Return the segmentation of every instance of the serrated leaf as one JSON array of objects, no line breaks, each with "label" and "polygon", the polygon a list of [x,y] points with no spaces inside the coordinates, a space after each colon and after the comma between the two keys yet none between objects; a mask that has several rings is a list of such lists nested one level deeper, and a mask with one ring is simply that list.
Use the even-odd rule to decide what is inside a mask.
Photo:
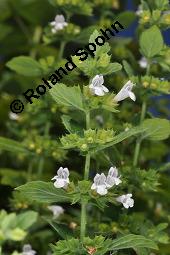
[{"label": "serrated leaf", "polygon": [[161,32],[157,26],[152,26],[152,27],[146,30],[141,34],[140,41],[140,46],[141,50],[145,57],[150,58],[154,57],[154,56],[159,54],[163,48],[164,44],[163,38]]},{"label": "serrated leaf", "polygon": [[99,57],[103,54],[107,54],[110,50],[110,47],[108,42],[105,42],[103,46],[100,46],[96,44],[95,39],[99,36],[101,36],[101,32],[100,34],[97,30],[94,30],[94,31],[91,35],[89,39],[89,43],[93,43],[97,46],[96,47],[95,57]]},{"label": "serrated leaf", "polygon": [[22,143],[15,141],[14,140],[3,137],[0,137],[0,149],[16,153],[27,153],[29,152],[24,146]]},{"label": "serrated leaf", "polygon": [[143,138],[151,140],[158,141],[167,139],[170,135],[170,121],[165,119],[155,118],[153,119],[148,119],[144,120],[142,124],[141,123],[141,127],[145,128],[147,130],[144,133]]},{"label": "serrated leaf", "polygon": [[117,250],[133,248],[133,249],[139,247],[143,248],[158,249],[158,248],[154,241],[151,240],[143,236],[139,235],[130,234],[125,236],[115,239],[112,244],[109,248],[109,250]]},{"label": "serrated leaf", "polygon": [[30,200],[35,201],[42,203],[64,202],[68,202],[70,201],[70,197],[65,190],[55,188],[53,184],[49,182],[37,181],[32,181],[34,182],[29,182],[26,184],[18,187],[16,190],[24,193],[24,196],[29,198]]},{"label": "serrated leaf", "polygon": [[20,57],[15,57],[8,62],[7,61],[6,66],[10,68],[12,70],[20,74],[27,76],[34,77],[38,77],[42,75],[42,69],[39,63],[35,60],[30,57],[26,56],[18,56]]},{"label": "serrated leaf", "polygon": [[73,107],[82,111],[84,111],[83,104],[83,102],[81,90],[79,86],[69,87],[68,87],[65,85],[60,83],[56,85],[50,90],[49,91],[54,100],[59,104],[70,107]]}]

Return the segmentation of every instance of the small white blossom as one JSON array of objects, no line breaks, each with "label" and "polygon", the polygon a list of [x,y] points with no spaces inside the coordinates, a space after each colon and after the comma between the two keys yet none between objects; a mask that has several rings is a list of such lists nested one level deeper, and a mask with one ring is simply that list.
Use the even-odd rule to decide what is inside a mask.
[{"label": "small white blossom", "polygon": [[104,122],[104,120],[102,116],[101,115],[97,115],[95,118],[98,123],[102,125]]},{"label": "small white blossom", "polygon": [[120,175],[118,178],[118,171],[116,167],[111,167],[109,170],[108,175],[106,180],[106,184],[107,188],[110,188],[115,185],[119,185],[122,181],[120,179]]},{"label": "small white blossom", "polygon": [[18,120],[19,119],[19,115],[15,113],[11,112],[9,112],[9,118],[12,120]]},{"label": "small white blossom", "polygon": [[52,206],[48,206],[48,208],[51,212],[52,210],[53,216],[55,219],[59,217],[60,215],[64,213],[64,211],[63,207],[56,205],[50,205]]},{"label": "small white blossom", "polygon": [[133,207],[134,205],[134,200],[130,197],[132,197],[132,194],[128,194],[120,196],[116,199],[116,200],[121,203],[122,203],[125,208],[128,209],[129,207]]},{"label": "small white blossom", "polygon": [[142,4],[141,6],[140,4],[139,6],[135,13],[136,13],[136,15],[140,16],[143,12]]},{"label": "small white blossom", "polygon": [[57,188],[67,188],[68,184],[70,183],[69,180],[69,172],[68,168],[66,168],[60,167],[57,172],[57,175],[52,178],[52,180],[57,180],[54,182],[54,186]]},{"label": "small white blossom", "polygon": [[101,195],[106,195],[107,193],[106,181],[106,177],[102,172],[101,176],[100,174],[96,174],[96,176],[94,178],[94,182],[91,187],[92,190],[96,190],[97,193]]},{"label": "small white blossom", "polygon": [[52,33],[56,33],[57,31],[61,30],[69,24],[66,22],[65,23],[65,19],[63,15],[56,15],[55,20],[51,22],[50,23],[52,27]]},{"label": "small white blossom", "polygon": [[141,68],[146,68],[148,64],[147,59],[144,57],[143,57],[138,61],[140,62],[138,62]]},{"label": "small white blossom", "polygon": [[23,246],[23,248],[22,255],[35,255],[36,253],[36,251],[34,250],[32,250],[32,248],[30,244],[27,244]]},{"label": "small white blossom", "polygon": [[92,93],[98,96],[103,96],[106,94],[104,93],[108,93],[110,91],[103,85],[104,81],[103,75],[97,75],[92,79],[92,83],[89,86],[90,89]]},{"label": "small white blossom", "polygon": [[136,100],[136,96],[135,95],[132,91],[132,89],[134,85],[130,80],[129,80],[118,93],[114,98],[114,101],[118,102],[123,100],[129,97],[134,101]]}]

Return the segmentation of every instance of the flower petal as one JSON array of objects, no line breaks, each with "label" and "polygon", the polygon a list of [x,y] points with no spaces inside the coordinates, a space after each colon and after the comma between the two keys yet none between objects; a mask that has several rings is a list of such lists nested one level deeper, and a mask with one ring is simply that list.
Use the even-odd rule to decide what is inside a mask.
[{"label": "flower petal", "polygon": [[128,92],[130,98],[134,101],[136,101],[136,97],[134,93],[130,91],[129,90],[129,94]]}]

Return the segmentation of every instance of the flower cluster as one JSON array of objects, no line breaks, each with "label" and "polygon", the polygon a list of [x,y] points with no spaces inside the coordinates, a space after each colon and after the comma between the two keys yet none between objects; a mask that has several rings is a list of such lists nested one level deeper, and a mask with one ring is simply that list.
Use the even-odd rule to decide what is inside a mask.
[{"label": "flower cluster", "polygon": [[[107,194],[109,189],[116,185],[116,186],[120,184],[122,182],[118,173],[118,169],[115,167],[111,167],[109,170],[108,174],[106,177],[104,173],[98,174],[94,177],[94,181],[92,185],[91,186],[91,190],[95,190],[98,194],[103,196]],[[69,172],[68,168],[66,168],[60,167],[57,172],[57,175],[52,178],[52,180],[55,180],[54,185],[57,188],[62,188],[66,189],[69,183],[70,183],[69,178]],[[122,195],[117,198],[116,197],[116,201],[122,203],[125,208],[133,207],[134,203],[134,200],[130,197],[132,197],[132,194],[125,194],[127,195]],[[63,208],[59,206],[50,206],[47,208],[52,211],[55,218],[57,217],[64,212]]]},{"label": "flower cluster", "polygon": [[115,185],[119,185],[121,182],[120,177],[118,177],[118,171],[116,167],[111,167],[109,170],[107,178],[104,173],[100,174],[96,174],[96,176],[94,178],[94,182],[91,187],[92,190],[96,190],[97,193],[101,195],[105,195],[107,194],[107,190]]},{"label": "flower cluster", "polygon": [[[99,96],[103,96],[110,91],[103,85],[104,81],[103,75],[96,75],[92,80],[91,85],[90,83],[89,88],[92,94]],[[132,91],[132,89],[135,84],[134,84],[129,80],[122,88],[114,98],[113,100],[116,102],[122,101],[123,100],[129,97],[134,101],[136,100],[135,94]]]},{"label": "flower cluster", "polygon": [[114,139],[115,132],[112,130],[103,130],[105,129],[95,130],[90,129],[84,131],[84,137],[81,137],[77,134],[76,133],[72,134],[68,134],[64,136],[60,139],[62,144],[64,147],[65,148],[78,148],[82,151],[87,151],[91,148],[110,142]]},{"label": "flower cluster", "polygon": [[[120,176],[118,176],[118,171],[116,167],[111,167],[109,170],[107,177],[106,177],[104,173],[100,174],[96,174],[96,175],[94,178],[94,182],[91,187],[91,189],[96,191],[98,194],[102,195],[106,195],[108,191],[108,189],[112,188],[115,185],[119,185],[122,181],[120,180]],[[116,201],[117,201],[123,204],[123,205],[126,209],[130,207],[133,207],[134,203],[134,200],[130,197],[132,197],[132,194],[126,194],[128,195],[123,195],[117,198]]]}]

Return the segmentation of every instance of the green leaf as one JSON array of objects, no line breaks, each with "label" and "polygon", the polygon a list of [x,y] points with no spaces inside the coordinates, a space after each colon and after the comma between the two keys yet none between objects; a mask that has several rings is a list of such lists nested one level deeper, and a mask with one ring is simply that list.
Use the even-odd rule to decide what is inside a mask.
[{"label": "green leaf", "polygon": [[142,133],[148,128],[144,127],[134,127],[127,131],[125,131],[121,133],[116,136],[114,136],[113,141],[110,142],[100,146],[97,147],[99,148],[95,148],[95,152],[108,148],[116,144],[121,142],[126,139],[132,136],[141,134]]},{"label": "green leaf", "polygon": [[37,221],[38,213],[33,211],[28,211],[23,213],[22,213],[17,216],[16,222],[16,226],[24,230],[26,230],[30,227]]},{"label": "green leaf", "polygon": [[132,68],[130,64],[125,60],[123,60],[123,66],[126,72],[129,77],[134,75],[133,69]]},{"label": "green leaf", "polygon": [[158,249],[157,245],[152,240],[148,239],[143,236],[139,235],[130,234],[125,236],[115,239],[112,244],[109,248],[109,250],[117,250],[133,248],[139,247],[143,248]]},{"label": "green leaf", "polygon": [[27,179],[27,175],[26,171],[24,171],[20,170],[20,171],[13,169],[4,168],[0,168],[0,183],[4,185],[7,185],[12,187],[16,187],[23,184]]},{"label": "green leaf", "polygon": [[94,31],[91,35],[89,39],[89,43],[93,43],[97,46],[96,47],[95,57],[99,57],[103,54],[107,54],[110,50],[110,47],[108,42],[105,42],[103,46],[96,45],[95,39],[99,36],[101,36],[101,32],[100,34],[97,30],[94,30]]},{"label": "green leaf", "polygon": [[73,235],[69,228],[64,224],[58,224],[57,222],[53,222],[49,220],[47,220],[47,221],[53,228],[63,239],[67,239],[72,237]]},{"label": "green leaf", "polygon": [[47,182],[38,181],[34,181],[32,182],[28,182],[28,183],[17,188],[15,189],[17,190],[24,193],[24,196],[29,198],[30,200],[34,201],[34,200],[41,203],[45,203],[62,202],[68,202],[70,201],[70,197],[65,190],[61,189],[58,189],[54,187],[53,183]]},{"label": "green leaf", "polygon": [[15,71],[20,74],[27,76],[34,77],[38,77],[42,75],[42,69],[39,63],[35,60],[30,57],[26,56],[19,56],[14,58],[5,64],[12,70]]},{"label": "green leaf", "polygon": [[59,83],[61,84],[58,84],[49,91],[54,100],[59,104],[70,107],[73,107],[82,111],[84,111],[83,104],[83,102],[81,90],[79,86],[69,87],[66,86],[66,85]]},{"label": "green leaf", "polygon": [[62,122],[67,130],[71,133],[81,132],[81,128],[77,125],[79,124],[72,120],[72,118],[68,115],[62,115],[61,120],[62,118]]},{"label": "green leaf", "polygon": [[152,27],[148,29],[143,32],[140,38],[140,45],[141,51],[144,55],[145,57],[150,58],[154,57],[154,56],[159,54],[163,48],[164,44],[163,38],[161,32],[157,26],[152,26]]},{"label": "green leaf", "polygon": [[141,123],[141,127],[145,128],[147,130],[143,133],[145,134],[141,137],[146,139],[146,138],[150,140],[158,141],[167,139],[170,135],[170,121],[165,119],[155,118],[153,119],[148,119],[144,120],[142,124]]},{"label": "green leaf", "polygon": [[22,143],[14,141],[14,140],[3,137],[0,137],[0,149],[16,153],[26,153],[30,152],[26,149]]},{"label": "green leaf", "polygon": [[125,11],[116,16],[116,17],[115,21],[119,20],[118,21],[123,25],[125,29],[131,25],[134,21],[136,18],[136,16],[134,12],[132,11]]},{"label": "green leaf", "polygon": [[1,30],[0,37],[0,41],[4,39],[5,37],[9,36],[9,35],[12,31],[12,27],[8,25],[2,23],[1,25],[0,23],[0,32]]}]

